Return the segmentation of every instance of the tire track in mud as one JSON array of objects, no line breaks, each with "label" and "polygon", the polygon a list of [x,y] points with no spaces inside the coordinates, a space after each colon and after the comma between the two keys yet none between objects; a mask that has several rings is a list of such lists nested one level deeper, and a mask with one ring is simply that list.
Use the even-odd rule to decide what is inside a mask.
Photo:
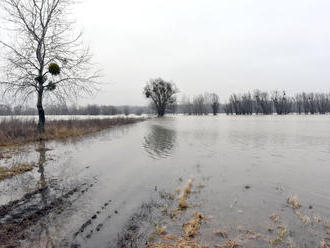
[{"label": "tire track in mud", "polygon": [[[164,190],[157,191],[157,186],[155,190],[158,194],[151,199],[150,201],[142,203],[142,204],[129,218],[123,228],[118,234],[117,238],[109,243],[107,247],[110,248],[131,248],[146,247],[152,235],[158,227],[162,227],[161,223],[165,223],[169,221],[170,209],[175,209],[177,206],[177,195],[174,193],[170,193]],[[179,178],[179,182],[181,183],[183,179]],[[197,191],[192,193],[198,193]]]},{"label": "tire track in mud", "polygon": [[[62,240],[60,246],[61,247],[81,247],[80,243],[85,243],[85,240],[88,239],[92,238],[95,234],[101,231],[109,220],[112,218],[113,214],[119,213],[115,209],[113,212],[109,213],[109,211],[107,211],[110,206],[112,202],[112,200],[108,200],[103,204],[102,205],[99,210],[96,211],[94,215],[93,215],[85,222],[84,222],[72,236],[72,238],[67,238]],[[71,239],[71,241],[68,240]]]},{"label": "tire track in mud", "polygon": [[24,232],[30,227],[35,225],[43,218],[51,213],[60,214],[86,193],[90,188],[94,186],[94,183],[83,183],[57,197],[49,195],[51,187],[47,186],[26,194],[20,199],[8,203],[8,204],[0,206],[0,244],[6,247],[14,247],[19,246],[19,242],[26,239],[26,235]]},{"label": "tire track in mud", "polygon": [[[201,183],[208,181],[211,177],[203,175],[199,163],[194,168],[195,172],[195,176],[192,177],[196,186],[192,191],[192,180],[187,178],[185,181],[186,175],[178,177],[177,184],[177,188],[170,190],[158,190],[158,186],[155,186],[156,196],[153,196],[151,200],[142,204],[128,220],[121,231],[119,232],[116,240],[111,241],[107,247],[108,248],[134,248],[147,247],[151,240],[154,239],[154,234],[157,233],[162,232],[162,228],[166,232],[167,224],[176,233],[181,233],[182,226],[179,223],[183,222],[191,217],[189,214],[199,208],[199,196],[205,185]],[[178,201],[181,198],[181,203],[185,202],[186,204],[187,209],[178,209]],[[186,194],[182,199],[181,195],[185,190]],[[189,198],[189,204],[185,201]],[[187,180],[189,184],[185,184]],[[190,212],[186,216],[186,212]],[[175,219],[179,219],[178,223]],[[183,215],[179,214],[180,211]]]}]

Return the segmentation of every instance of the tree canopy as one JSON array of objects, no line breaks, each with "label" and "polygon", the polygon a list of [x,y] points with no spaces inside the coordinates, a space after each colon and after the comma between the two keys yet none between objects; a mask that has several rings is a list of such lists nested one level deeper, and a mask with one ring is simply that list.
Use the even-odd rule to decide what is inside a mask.
[{"label": "tree canopy", "polygon": [[5,48],[4,53],[7,62],[0,79],[0,83],[3,87],[3,93],[22,99],[27,99],[34,95],[37,99],[37,105],[39,116],[39,122],[38,127],[40,131],[44,131],[45,117],[43,106],[43,101],[45,96],[53,96],[57,100],[64,101],[69,98],[76,97],[83,93],[91,93],[98,73],[91,72],[90,54],[88,49],[83,44],[81,40],[81,33],[74,35],[73,21],[68,19],[70,7],[75,1],[67,0],[1,0],[0,6],[4,9],[6,16],[5,18],[7,26],[11,27],[8,32],[10,36],[10,41],[6,41],[0,40],[0,44]]},{"label": "tree canopy", "polygon": [[146,98],[151,99],[151,100],[155,107],[157,111],[158,116],[161,117],[165,114],[167,109],[176,102],[176,98],[175,95],[178,91],[176,87],[173,83],[169,82],[166,81],[161,78],[157,78],[155,79],[151,79],[146,85],[143,92]]}]

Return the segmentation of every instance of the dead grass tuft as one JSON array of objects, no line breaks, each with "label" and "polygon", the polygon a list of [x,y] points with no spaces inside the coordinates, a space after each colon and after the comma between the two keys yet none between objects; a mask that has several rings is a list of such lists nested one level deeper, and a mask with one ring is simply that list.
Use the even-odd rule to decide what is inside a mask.
[{"label": "dead grass tuft", "polygon": [[28,171],[31,171],[35,166],[35,164],[33,163],[29,164],[15,164],[11,167],[10,168],[4,167],[0,167],[0,180],[1,180],[13,177],[17,175],[22,174]]},{"label": "dead grass tuft", "polygon": [[194,240],[188,238],[184,238],[182,239],[177,240],[173,243],[167,243],[163,242],[163,243],[152,244],[148,244],[147,247],[148,248],[208,248],[208,246],[204,246],[202,245],[198,242]]},{"label": "dead grass tuft", "polygon": [[196,212],[198,213],[195,213],[192,219],[186,223],[184,223],[182,227],[184,236],[187,237],[193,237],[198,233],[202,220],[204,217],[202,213]]},{"label": "dead grass tuft", "polygon": [[296,210],[295,212],[296,214],[304,224],[309,224],[311,222],[311,218],[309,216],[302,214],[303,213],[299,210]]},{"label": "dead grass tuft", "polygon": [[224,230],[218,230],[214,231],[214,235],[219,236],[225,239],[228,238],[228,232],[227,231],[223,229]]},{"label": "dead grass tuft", "polygon": [[187,184],[184,189],[184,193],[185,197],[187,197],[189,193],[190,194],[191,193],[192,181],[192,179],[189,179],[187,183]]},{"label": "dead grass tuft", "polygon": [[185,198],[179,198],[178,202],[178,206],[180,210],[183,210],[189,207],[188,203],[187,203]]},{"label": "dead grass tuft", "polygon": [[287,200],[288,204],[291,205],[294,209],[298,209],[302,206],[301,205],[298,200],[297,196],[290,196]]},{"label": "dead grass tuft", "polygon": [[323,248],[327,248],[328,247],[327,243],[325,239],[324,239],[320,241],[320,247]]},{"label": "dead grass tuft", "polygon": [[217,248],[235,248],[240,247],[239,243],[235,242],[237,241],[231,240],[227,240],[224,244],[216,245],[214,246]]},{"label": "dead grass tuft", "polygon": [[161,235],[165,234],[167,229],[167,227],[159,224],[155,224],[155,230],[156,234]]},{"label": "dead grass tuft", "polygon": [[280,216],[274,213],[270,216],[270,218],[271,220],[277,223],[278,222],[280,217],[278,217]]},{"label": "dead grass tuft", "polygon": [[276,246],[283,242],[287,235],[287,228],[283,226],[279,226],[277,227],[278,231],[278,237],[277,237],[273,240],[271,240],[269,241],[271,245]]},{"label": "dead grass tuft", "polygon": [[[181,193],[178,198],[178,208],[170,212],[170,217],[173,219],[175,219],[177,214],[186,209],[189,208],[189,205],[186,200],[191,192],[192,184],[192,179],[189,179],[186,185]],[[180,192],[181,191],[177,189],[176,192]]]}]

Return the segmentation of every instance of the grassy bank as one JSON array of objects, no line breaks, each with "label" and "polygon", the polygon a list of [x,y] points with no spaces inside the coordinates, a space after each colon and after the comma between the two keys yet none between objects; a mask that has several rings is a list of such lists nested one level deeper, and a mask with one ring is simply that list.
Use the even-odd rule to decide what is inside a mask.
[{"label": "grassy bank", "polygon": [[48,121],[46,124],[45,129],[45,133],[41,135],[38,132],[36,128],[37,123],[33,120],[22,120],[11,118],[12,119],[7,119],[0,122],[0,146],[5,146],[20,145],[25,143],[38,141],[43,140],[60,139],[72,137],[78,137],[82,135],[99,131],[116,126],[134,123],[144,120],[143,118],[129,118],[95,119],[91,119],[77,120],[79,119]]}]

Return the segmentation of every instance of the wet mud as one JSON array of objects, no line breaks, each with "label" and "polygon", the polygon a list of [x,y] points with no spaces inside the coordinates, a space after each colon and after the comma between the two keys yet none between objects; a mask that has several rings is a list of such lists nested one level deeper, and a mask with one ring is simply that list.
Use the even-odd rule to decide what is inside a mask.
[{"label": "wet mud", "polygon": [[70,190],[59,197],[49,198],[47,195],[51,189],[48,186],[31,192],[24,195],[22,199],[16,200],[0,207],[0,242],[3,247],[19,246],[21,240],[25,240],[26,238],[25,230],[34,225],[44,217],[50,215],[51,213],[55,215],[60,214],[71,205],[93,186],[93,184],[88,185],[85,183]]}]

